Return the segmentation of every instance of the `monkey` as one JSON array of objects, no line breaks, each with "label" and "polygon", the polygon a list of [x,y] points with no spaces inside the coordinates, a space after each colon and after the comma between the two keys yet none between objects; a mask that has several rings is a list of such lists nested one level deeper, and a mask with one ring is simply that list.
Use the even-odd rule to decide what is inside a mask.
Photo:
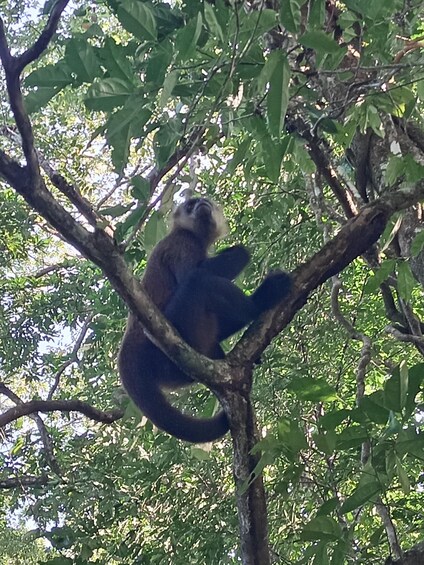
[{"label": "monkey", "polygon": [[[220,343],[260,316],[264,312],[273,307],[289,293],[292,284],[290,275],[282,271],[270,272],[253,294],[248,296],[232,282],[249,262],[250,256],[246,248],[240,244],[227,248],[214,256],[208,257],[208,249],[216,240],[226,234],[226,221],[221,210],[213,201],[203,198],[190,198],[178,206],[174,212],[171,230],[156,246],[149,257],[141,284],[153,302],[189,345],[198,352],[212,359],[223,359],[225,355]],[[205,419],[192,417],[171,406],[163,390],[175,390],[194,383],[193,379],[173,363],[146,335],[141,324],[134,315],[130,313],[118,357],[118,366],[122,384],[129,396],[145,416],[158,428],[177,438],[194,443],[201,443],[215,440],[223,436],[229,429],[228,419],[222,409],[214,417]]]}]

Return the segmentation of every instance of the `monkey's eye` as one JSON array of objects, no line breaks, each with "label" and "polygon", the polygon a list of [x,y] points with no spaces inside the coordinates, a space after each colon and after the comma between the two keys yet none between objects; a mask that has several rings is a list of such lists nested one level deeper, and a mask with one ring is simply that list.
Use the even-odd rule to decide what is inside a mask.
[{"label": "monkey's eye", "polygon": [[191,213],[193,210],[195,203],[196,202],[192,200],[188,200],[190,201],[187,201],[185,206],[188,213]]}]

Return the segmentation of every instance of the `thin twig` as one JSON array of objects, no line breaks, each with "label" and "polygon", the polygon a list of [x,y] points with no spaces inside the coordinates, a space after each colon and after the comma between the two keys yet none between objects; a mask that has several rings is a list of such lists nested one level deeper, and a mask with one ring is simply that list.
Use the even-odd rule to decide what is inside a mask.
[{"label": "thin twig", "polygon": [[[43,444],[44,450],[43,450],[47,460],[53,472],[60,476],[61,472],[59,465],[55,456],[52,442],[47,429],[41,417],[37,414],[31,414],[30,417],[35,423],[39,431],[41,440]],[[0,392],[6,396],[17,405],[21,405],[24,404],[23,400],[3,383],[0,383]]]},{"label": "thin twig", "polygon": [[80,332],[70,355],[68,360],[64,362],[56,373],[53,384],[47,396],[47,400],[51,400],[60,383],[60,379],[65,370],[71,365],[79,362],[78,355],[79,350],[83,343],[85,338],[91,322],[94,316],[94,313],[90,313],[86,318],[83,324]]}]

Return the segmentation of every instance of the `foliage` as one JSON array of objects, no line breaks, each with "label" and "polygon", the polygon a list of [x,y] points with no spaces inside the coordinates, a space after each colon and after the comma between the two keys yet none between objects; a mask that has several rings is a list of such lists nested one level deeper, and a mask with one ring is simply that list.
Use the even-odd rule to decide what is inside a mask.
[{"label": "foliage", "polygon": [[[69,8],[47,53],[33,64],[24,79],[25,104],[31,116],[45,176],[50,168],[64,175],[92,205],[126,250],[127,259],[141,274],[147,254],[165,231],[165,220],[175,194],[188,187],[221,201],[232,227],[229,242],[244,242],[254,257],[238,284],[250,292],[267,271],[280,265],[291,271],[318,251],[347,219],[318,153],[330,154],[332,173],[347,187],[360,185],[361,160],[348,160],[358,135],[371,135],[375,146],[389,139],[397,119],[410,120],[421,130],[424,94],[422,41],[401,56],[405,37],[418,40],[423,31],[422,12],[404,1],[331,3],[335,13],[329,14],[324,1],[281,0],[280,7],[254,9],[253,3],[144,1],[136,0],[83,1]],[[15,421],[4,430],[0,477],[2,521],[22,513],[38,525],[26,547],[25,563],[141,563],[239,563],[238,537],[228,437],[210,446],[188,446],[155,430],[129,403],[119,387],[115,362],[127,311],[99,270],[78,255],[4,183],[0,193],[0,362],[0,404],[3,411],[16,403],[9,390],[24,401],[36,398],[82,399],[105,411],[117,405],[126,409],[123,419],[110,425],[97,424],[75,413],[54,413]],[[390,552],[381,507],[389,513],[404,550],[424,538],[422,461],[424,457],[422,349],[384,328],[400,329],[389,317],[380,289],[388,282],[397,304],[407,305],[422,320],[424,304],[417,266],[424,240],[419,230],[408,254],[399,252],[397,221],[408,215],[401,211],[382,236],[374,263],[367,255],[353,262],[339,278],[320,287],[281,336],[266,350],[255,372],[254,399],[263,439],[256,448],[262,455],[255,474],[263,472],[268,496],[271,548],[281,563],[380,563]],[[391,149],[382,166],[372,169],[374,198],[389,188],[423,183],[423,146],[416,142],[416,153]],[[41,27],[37,3],[23,2],[1,8],[10,45],[21,51],[31,45]],[[0,147],[19,160],[22,155],[4,93]],[[202,415],[215,409],[209,395],[200,388],[180,395],[181,405]],[[20,528],[3,527],[5,555],[25,539]],[[344,286],[337,299],[342,316],[334,316],[334,287],[340,280]],[[360,395],[361,362],[364,366],[365,391]],[[55,187],[57,199],[68,206],[68,199]],[[9,478],[17,479],[14,490],[4,486]],[[47,16],[53,4],[48,1],[42,11]]]}]

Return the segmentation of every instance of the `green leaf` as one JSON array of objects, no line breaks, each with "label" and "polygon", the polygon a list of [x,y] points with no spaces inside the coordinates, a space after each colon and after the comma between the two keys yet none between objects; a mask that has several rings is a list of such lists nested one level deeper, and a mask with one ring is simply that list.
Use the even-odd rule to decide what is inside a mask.
[{"label": "green leaf", "polygon": [[391,243],[396,236],[402,223],[402,218],[403,218],[402,214],[398,213],[392,216],[390,220],[387,224],[382,235],[381,236],[379,241],[380,245],[380,254],[384,253],[389,247]]},{"label": "green leaf", "polygon": [[396,443],[396,453],[402,457],[407,454],[415,457],[418,459],[424,459],[424,434],[420,432],[417,432],[414,428],[410,428],[406,430],[400,430],[399,433],[398,439]]},{"label": "green leaf", "polygon": [[393,412],[401,412],[408,402],[408,396],[412,391],[415,398],[417,382],[419,382],[419,377],[417,380],[417,375],[421,377],[421,370],[419,369],[413,372],[413,380],[410,384],[408,369],[404,360],[399,366],[395,368],[391,377],[384,383],[384,404],[389,410],[393,410]]},{"label": "green leaf", "polygon": [[222,28],[217,19],[214,8],[209,2],[204,2],[204,14],[206,23],[213,36],[219,39],[220,43],[223,44],[224,42],[224,36]]},{"label": "green leaf", "polygon": [[337,396],[336,392],[333,386],[329,385],[327,381],[324,379],[309,377],[295,377],[290,383],[287,388],[295,393],[298,398],[302,400],[306,400],[314,402],[327,401],[335,400]]},{"label": "green leaf", "polygon": [[399,366],[400,384],[400,405],[402,409],[406,406],[407,394],[409,386],[409,378],[408,367],[405,361],[401,361]]},{"label": "green leaf", "polygon": [[229,162],[226,169],[226,175],[232,175],[236,169],[239,164],[242,163],[250,146],[251,142],[251,138],[245,138],[240,144],[237,148],[232,158]]},{"label": "green leaf", "polygon": [[316,168],[314,163],[305,147],[304,143],[297,138],[293,146],[293,159],[303,174],[311,174],[315,172]]},{"label": "green leaf", "polygon": [[396,263],[396,259],[390,259],[383,262],[378,270],[370,277],[364,287],[364,294],[374,293],[379,287],[395,269]]},{"label": "green leaf", "polygon": [[396,468],[397,474],[402,490],[405,495],[408,495],[410,492],[410,482],[407,473],[401,463],[400,459],[396,456]]},{"label": "green leaf", "polygon": [[370,19],[374,25],[396,9],[397,0],[386,0],[383,2],[373,2],[369,0],[346,0],[345,4],[355,12],[358,12]]},{"label": "green leaf", "polygon": [[85,105],[90,109],[96,111],[111,111],[117,107],[124,105],[124,104],[134,92],[134,88],[132,84],[119,78],[107,78],[96,82],[91,86],[87,93],[85,100]]},{"label": "green leaf", "polygon": [[354,510],[362,506],[366,503],[373,499],[381,490],[381,485],[376,479],[371,477],[366,483],[361,485],[354,491],[352,495],[348,497],[342,505],[340,510],[343,515]]},{"label": "green leaf", "polygon": [[350,416],[350,410],[346,409],[337,410],[331,411],[325,414],[319,418],[318,424],[320,428],[327,430],[333,430],[339,425],[346,419]]},{"label": "green leaf", "polygon": [[389,410],[385,407],[384,402],[384,396],[383,391],[377,391],[373,393],[362,398],[359,405],[360,408],[367,416],[372,422],[383,425],[388,421],[389,415]]},{"label": "green leaf", "polygon": [[265,468],[266,467],[274,462],[276,457],[277,453],[271,451],[267,451],[263,453],[255,467],[248,478],[241,485],[238,490],[238,494],[241,496],[246,492],[250,485],[256,478],[260,476]]},{"label": "green leaf", "polygon": [[411,298],[412,292],[417,283],[411,271],[409,261],[399,261],[397,267],[398,274],[397,281],[397,288],[400,295],[406,302],[409,302]]},{"label": "green leaf", "polygon": [[393,186],[400,177],[404,175],[405,171],[405,162],[404,158],[396,155],[391,154],[389,158],[388,162],[384,176],[384,181],[387,186]]},{"label": "green leaf", "polygon": [[280,175],[281,165],[284,153],[284,149],[281,143],[275,142],[268,136],[262,140],[261,153],[267,175],[270,180],[275,183],[278,181]]},{"label": "green leaf", "polygon": [[239,35],[240,41],[242,45],[253,42],[258,38],[263,36],[264,33],[276,27],[278,23],[277,18],[277,13],[271,9],[265,9],[243,14],[239,13],[239,21],[234,24],[238,26],[240,31]]},{"label": "green leaf", "polygon": [[25,98],[25,107],[28,113],[31,114],[45,107],[50,100],[61,90],[53,87],[39,87],[33,91],[28,94]]},{"label": "green leaf", "polygon": [[76,39],[71,39],[66,46],[64,61],[68,66],[76,75],[81,82],[87,82],[91,83],[96,78],[102,75],[102,71],[94,49],[88,42],[80,38]]},{"label": "green leaf", "polygon": [[317,512],[317,516],[326,516],[332,513],[337,508],[339,504],[339,500],[336,496],[326,501],[318,508]]},{"label": "green leaf", "polygon": [[415,237],[412,242],[411,247],[411,253],[414,257],[420,254],[424,247],[424,230],[421,230]]},{"label": "green leaf", "polygon": [[202,28],[202,16],[199,11],[196,18],[191,19],[187,25],[180,30],[177,34],[175,42],[176,50],[179,61],[185,61],[193,56]]},{"label": "green leaf", "polygon": [[99,55],[102,61],[102,63],[108,70],[109,78],[118,78],[126,82],[131,82],[134,76],[134,72],[126,55],[126,51],[124,46],[116,43],[114,39],[110,37],[107,37],[104,44],[103,48],[99,51]]},{"label": "green leaf", "polygon": [[166,123],[161,125],[154,137],[154,147],[155,155],[159,169],[165,164],[174,152],[180,137],[180,129],[181,123],[176,120],[170,120]]},{"label": "green leaf", "polygon": [[145,178],[140,175],[137,175],[131,179],[131,183],[132,187],[131,193],[133,197],[142,202],[147,202],[150,196],[150,182]]},{"label": "green leaf", "polygon": [[163,109],[168,101],[176,84],[178,80],[179,72],[175,70],[168,73],[164,81],[162,90],[158,106],[161,109]]},{"label": "green leaf", "polygon": [[203,448],[198,446],[191,446],[190,448],[190,452],[193,458],[194,458],[199,461],[206,461],[211,459],[211,455],[210,452]]},{"label": "green leaf", "polygon": [[144,242],[146,251],[150,251],[166,234],[166,230],[167,232],[165,221],[162,215],[154,211],[146,224],[144,231]]},{"label": "green leaf", "polygon": [[334,431],[329,431],[328,433],[322,434],[317,433],[312,436],[315,444],[317,448],[328,456],[332,455],[336,447],[336,435]]},{"label": "green leaf", "polygon": [[347,540],[343,539],[338,542],[333,549],[333,553],[331,558],[330,565],[345,565],[347,562],[347,555],[349,555],[351,548],[350,544]]},{"label": "green leaf", "polygon": [[393,371],[393,375],[385,382],[384,389],[384,403],[387,409],[391,410],[395,412],[400,413],[401,409],[400,394],[400,379],[399,368],[397,368]]},{"label": "green leaf", "polygon": [[304,3],[304,0],[281,0],[280,5],[280,19],[282,24],[287,31],[294,33],[298,33],[300,29],[301,15],[301,7]]},{"label": "green leaf", "polygon": [[120,118],[120,112],[115,113],[117,114],[112,115],[108,121],[106,136],[107,141],[112,150],[112,162],[116,172],[122,171],[128,161],[132,127],[132,123],[128,122],[121,123]]},{"label": "green leaf", "polygon": [[342,530],[339,524],[332,518],[328,516],[317,516],[304,526],[300,533],[300,538],[307,541],[322,540],[332,540],[330,541],[339,540],[342,536]]},{"label": "green leaf", "polygon": [[415,160],[412,155],[408,154],[405,157],[405,175],[406,181],[412,184],[415,184],[421,181],[424,177],[424,166]]},{"label": "green leaf", "polygon": [[337,437],[337,448],[342,450],[360,447],[364,441],[369,440],[369,435],[367,430],[365,427],[358,425],[351,425],[342,431]]},{"label": "green leaf", "polygon": [[26,77],[24,82],[26,86],[48,87],[56,89],[56,91],[63,88],[72,82],[72,78],[70,70],[64,61],[59,61],[57,64],[45,66],[35,70]]},{"label": "green leaf", "polygon": [[402,427],[394,412],[390,411],[389,413],[389,417],[387,425],[387,427],[384,433],[384,437],[389,437],[397,434],[401,431]]},{"label": "green leaf", "polygon": [[144,126],[151,116],[151,111],[143,106],[144,100],[139,98],[134,98],[133,103],[117,111],[109,117],[106,129],[106,136],[108,143],[112,149],[112,161],[116,171],[118,172],[122,170],[128,162],[130,143],[131,139],[135,136],[141,136],[142,130]]},{"label": "green leaf", "polygon": [[139,206],[129,214],[123,222],[118,224],[115,231],[115,237],[118,242],[123,241],[127,234],[130,229],[137,225],[137,224],[142,217],[146,210],[145,206]]},{"label": "green leaf", "polygon": [[117,11],[117,17],[125,29],[141,40],[156,40],[157,36],[157,31],[156,22],[153,10],[149,5],[138,0],[122,0]]},{"label": "green leaf", "polygon": [[168,37],[155,47],[149,59],[146,69],[146,81],[158,85],[162,85],[173,57],[173,47]]},{"label": "green leaf", "polygon": [[10,451],[10,455],[14,456],[18,455],[21,451],[25,444],[25,440],[24,436],[19,436],[16,440],[13,446]]},{"label": "green leaf", "polygon": [[[326,18],[326,5],[325,1],[321,0],[314,0],[308,4],[309,17],[308,22],[308,27],[311,29],[322,29]],[[341,11],[339,15],[341,15],[345,12]]]},{"label": "green leaf", "polygon": [[415,398],[419,392],[424,381],[424,363],[420,363],[411,367],[409,370],[408,387],[407,398],[405,406],[405,417],[410,417],[414,412],[416,407],[416,403]]},{"label": "green leaf", "polygon": [[289,92],[290,70],[287,58],[281,50],[274,50],[269,57],[271,67],[275,67],[270,76],[269,83],[269,90],[267,98],[267,114],[268,128],[272,136],[279,138],[283,130],[289,98]]},{"label": "green leaf", "polygon": [[126,205],[118,204],[118,205],[102,208],[100,209],[100,213],[103,215],[107,215],[113,217],[111,218],[115,218],[121,216],[126,213],[130,209],[130,205]]},{"label": "green leaf", "polygon": [[317,30],[307,32],[299,38],[299,42],[306,47],[313,49],[319,53],[338,54],[341,50],[341,48],[331,35],[318,30]]}]

